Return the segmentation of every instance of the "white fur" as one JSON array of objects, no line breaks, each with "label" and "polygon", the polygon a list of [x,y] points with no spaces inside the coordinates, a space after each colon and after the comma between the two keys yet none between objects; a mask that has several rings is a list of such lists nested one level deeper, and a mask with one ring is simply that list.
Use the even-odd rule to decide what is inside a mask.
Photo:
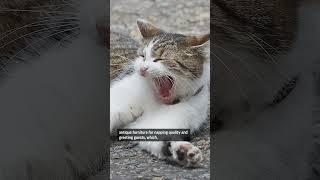
[{"label": "white fur", "polygon": [[[177,92],[180,95],[184,95],[185,98],[181,99],[180,103],[169,105],[164,104],[158,101],[154,94],[151,79],[154,75],[161,73],[168,72],[165,66],[158,62],[153,62],[150,52],[153,45],[151,42],[145,50],[145,60],[141,57],[136,59],[134,63],[135,73],[120,80],[115,82],[111,85],[110,94],[110,132],[120,127],[142,129],[155,129],[153,128],[168,129],[181,128],[188,129],[192,132],[196,131],[206,121],[209,104],[209,90],[210,68],[209,63],[203,65],[204,69],[203,75],[197,80],[187,82],[188,81],[176,80]],[[160,158],[164,157],[161,151],[163,144],[162,142],[140,142],[140,147],[148,151],[152,154]],[[146,78],[139,74],[139,68],[147,66],[149,67]],[[194,96],[192,96],[202,85],[204,86],[200,93]],[[184,83],[192,84],[192,88]],[[189,142],[180,142],[186,144]]]},{"label": "white fur", "polygon": [[152,49],[155,44],[156,44],[156,40],[154,43],[154,41],[150,41],[150,42],[146,48],[144,49],[146,60],[146,61],[151,62],[154,58],[152,56]]}]

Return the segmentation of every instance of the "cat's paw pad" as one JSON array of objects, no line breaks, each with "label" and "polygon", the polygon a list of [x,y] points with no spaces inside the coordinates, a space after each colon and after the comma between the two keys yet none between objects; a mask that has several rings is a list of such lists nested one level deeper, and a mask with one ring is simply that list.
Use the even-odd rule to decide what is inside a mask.
[{"label": "cat's paw pad", "polygon": [[173,148],[173,159],[178,163],[187,167],[199,167],[203,159],[201,150],[197,147],[188,142],[183,142],[181,143],[177,143]]}]

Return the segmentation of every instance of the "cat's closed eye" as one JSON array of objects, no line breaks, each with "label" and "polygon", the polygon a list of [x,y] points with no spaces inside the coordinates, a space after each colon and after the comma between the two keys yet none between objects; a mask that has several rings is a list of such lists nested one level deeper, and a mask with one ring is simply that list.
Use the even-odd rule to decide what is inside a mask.
[{"label": "cat's closed eye", "polygon": [[138,49],[137,51],[137,55],[140,57],[145,58],[145,50],[141,49]]},{"label": "cat's closed eye", "polygon": [[145,54],[143,53],[138,53],[138,56],[142,58],[143,60],[144,62],[145,60]]},{"label": "cat's closed eye", "polygon": [[155,59],[154,58],[153,62],[157,62],[165,59],[159,58]]}]

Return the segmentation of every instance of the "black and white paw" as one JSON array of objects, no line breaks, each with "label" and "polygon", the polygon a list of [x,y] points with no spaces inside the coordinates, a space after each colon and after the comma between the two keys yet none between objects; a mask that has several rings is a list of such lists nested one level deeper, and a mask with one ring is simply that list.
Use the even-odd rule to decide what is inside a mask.
[{"label": "black and white paw", "polygon": [[179,141],[177,142],[171,142],[171,147],[169,147],[170,150],[172,154],[172,159],[179,164],[184,166],[187,167],[199,167],[201,162],[202,162],[203,158],[201,150],[197,147],[193,145],[189,142],[183,141]]}]

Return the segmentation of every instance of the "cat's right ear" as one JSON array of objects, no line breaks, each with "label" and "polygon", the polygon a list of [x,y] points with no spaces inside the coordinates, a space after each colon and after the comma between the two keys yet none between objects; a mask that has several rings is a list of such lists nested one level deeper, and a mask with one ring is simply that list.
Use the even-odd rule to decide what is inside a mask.
[{"label": "cat's right ear", "polygon": [[137,22],[138,27],[142,36],[146,39],[151,38],[160,34],[164,31],[163,30],[142,19],[138,19]]},{"label": "cat's right ear", "polygon": [[209,32],[208,34],[198,35],[193,36],[189,36],[185,37],[183,44],[187,46],[187,47],[194,46],[199,46],[207,42],[208,40],[209,42],[210,36]]}]

